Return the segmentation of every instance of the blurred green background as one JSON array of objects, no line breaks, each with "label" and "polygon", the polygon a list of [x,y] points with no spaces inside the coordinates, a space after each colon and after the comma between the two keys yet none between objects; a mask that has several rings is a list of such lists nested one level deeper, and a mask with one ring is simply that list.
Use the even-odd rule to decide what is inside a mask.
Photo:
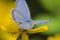
[{"label": "blurred green background", "polygon": [[[30,35],[30,38],[31,40],[40,40],[41,39],[41,40],[45,40],[47,36],[54,35],[58,33],[60,34],[60,0],[26,0],[27,3],[29,7],[30,10],[31,16],[33,20],[51,20],[52,21],[46,24],[35,25],[34,27],[36,28],[36,27],[38,27],[42,25],[44,26],[44,25],[47,25],[48,26],[48,30],[41,33],[38,33],[38,34],[32,34],[32,35]],[[0,0],[0,13],[2,13],[1,10],[5,12],[8,12],[6,11],[9,7],[12,6],[12,4],[14,5],[15,2],[15,0]],[[4,3],[5,6],[1,7],[1,2]],[[8,8],[3,10],[2,8],[5,8],[6,6],[8,6]],[[13,8],[13,7],[10,8],[10,9]],[[3,4],[2,4],[3,5]],[[11,5],[10,4],[11,4]],[[10,6],[9,6],[10,5]],[[4,11],[5,10],[5,11]],[[2,14],[3,15],[3,14]],[[43,39],[44,38],[44,39]]]},{"label": "blurred green background", "polygon": [[[43,25],[47,25],[49,29],[47,29],[49,30],[42,33],[40,34],[47,35],[53,35],[57,33],[60,33],[60,0],[27,0],[27,2],[29,6],[32,18],[36,20],[40,20],[38,19],[43,20],[50,20],[52,21],[46,24],[41,24],[38,26]],[[37,27],[37,26],[36,25],[36,27]]]}]

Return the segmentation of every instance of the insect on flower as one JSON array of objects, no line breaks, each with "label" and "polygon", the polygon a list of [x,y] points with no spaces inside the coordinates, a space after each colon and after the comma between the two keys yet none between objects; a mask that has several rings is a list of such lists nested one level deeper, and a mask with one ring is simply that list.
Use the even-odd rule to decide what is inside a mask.
[{"label": "insect on flower", "polygon": [[25,30],[29,30],[33,28],[34,24],[41,24],[49,22],[51,20],[33,20],[29,17],[32,17],[30,16],[30,12],[27,4],[25,0],[16,0],[16,9],[13,9],[12,12],[12,16],[15,22],[19,22],[22,23],[18,25],[18,27]]}]

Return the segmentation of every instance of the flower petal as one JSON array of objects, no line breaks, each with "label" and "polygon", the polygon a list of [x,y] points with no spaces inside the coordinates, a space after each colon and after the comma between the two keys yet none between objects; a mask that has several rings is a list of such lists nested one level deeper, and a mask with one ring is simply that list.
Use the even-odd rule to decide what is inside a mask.
[{"label": "flower petal", "polygon": [[29,40],[28,36],[26,31],[22,33],[22,40]]},{"label": "flower petal", "polygon": [[28,30],[28,33],[32,34],[35,33],[42,32],[49,29],[48,28],[47,26],[41,26],[43,27],[39,27],[34,29]]}]

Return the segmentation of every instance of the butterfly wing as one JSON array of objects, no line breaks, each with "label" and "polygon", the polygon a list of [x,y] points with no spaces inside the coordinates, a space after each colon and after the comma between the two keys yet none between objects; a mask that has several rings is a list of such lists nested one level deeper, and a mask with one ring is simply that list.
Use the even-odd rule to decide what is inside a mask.
[{"label": "butterfly wing", "polygon": [[50,22],[50,20],[36,20],[32,22],[35,24],[44,24]]},{"label": "butterfly wing", "polygon": [[17,22],[24,22],[25,20],[24,16],[20,14],[20,13],[15,10],[12,10],[12,15],[13,19]]},{"label": "butterfly wing", "polygon": [[21,28],[25,30],[31,30],[29,29],[33,28],[34,24],[32,23],[23,23],[19,25],[19,28]]},{"label": "butterfly wing", "polygon": [[30,19],[30,14],[28,6],[25,0],[17,0],[16,3],[16,10],[17,10],[22,13],[19,14],[22,14],[25,18],[26,19]]}]

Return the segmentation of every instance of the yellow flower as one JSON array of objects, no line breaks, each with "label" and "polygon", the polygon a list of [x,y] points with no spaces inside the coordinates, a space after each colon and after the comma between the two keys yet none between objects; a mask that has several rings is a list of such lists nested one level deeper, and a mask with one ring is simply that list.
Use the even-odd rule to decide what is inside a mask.
[{"label": "yellow flower", "polygon": [[60,34],[56,34],[56,35],[52,37],[53,36],[50,36],[46,39],[49,40],[60,40]]},{"label": "yellow flower", "polygon": [[[15,32],[8,31],[6,28],[3,27],[5,26],[1,26],[1,29],[3,30],[0,30],[4,32],[1,32],[3,37],[2,38],[4,37],[6,40],[17,40],[17,38],[21,33],[22,35],[22,40],[29,40],[27,33],[32,34],[40,32],[42,32],[48,29],[47,26],[44,26],[33,29],[25,31],[21,29]],[[15,29],[16,29],[16,28],[15,27]]]},{"label": "yellow flower", "polygon": [[21,33],[22,35],[22,40],[29,40],[27,33],[31,34],[35,33],[42,32],[48,29],[48,27],[46,26],[44,26],[37,28],[25,31],[21,29],[19,29],[17,25],[13,20],[11,16],[11,15],[10,11],[12,7],[14,7],[13,3],[8,4],[3,2],[4,1],[1,2],[0,0],[0,40],[17,40],[17,38]]},{"label": "yellow flower", "polygon": [[[15,31],[16,33],[18,30],[18,29],[15,24],[12,20],[11,18],[11,14],[10,11],[12,7],[14,7],[13,3],[14,4],[13,2],[8,3],[7,1],[7,3],[4,1],[0,0],[0,40],[14,40],[12,39],[16,40],[16,38],[18,34],[19,33],[13,34]],[[10,30],[13,33],[10,33],[9,34]],[[7,30],[6,32],[5,30],[6,30]],[[8,33],[7,31],[9,31]],[[6,28],[7,29],[5,29],[5,28]]]}]

